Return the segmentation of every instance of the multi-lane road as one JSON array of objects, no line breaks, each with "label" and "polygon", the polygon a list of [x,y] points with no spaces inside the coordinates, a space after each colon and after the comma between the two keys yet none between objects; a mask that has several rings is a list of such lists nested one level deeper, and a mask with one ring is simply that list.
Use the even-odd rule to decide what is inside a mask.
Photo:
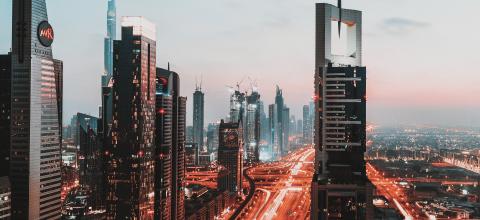
[{"label": "multi-lane road", "polygon": [[313,172],[314,149],[310,147],[306,147],[293,152],[287,155],[277,162],[262,164],[249,170],[249,174],[255,181],[256,190],[250,206],[246,207],[244,211],[243,219],[271,220],[272,219],[308,219],[310,207],[310,194],[311,180]]},{"label": "multi-lane road", "polygon": [[408,202],[408,197],[404,189],[394,182],[400,180],[395,178],[390,178],[384,177],[382,173],[377,170],[371,163],[367,163],[366,167],[368,176],[371,182],[376,186],[377,194],[385,196],[389,201],[393,202],[394,207],[404,216],[404,219],[408,220],[419,219],[421,211],[417,209],[414,205]]}]

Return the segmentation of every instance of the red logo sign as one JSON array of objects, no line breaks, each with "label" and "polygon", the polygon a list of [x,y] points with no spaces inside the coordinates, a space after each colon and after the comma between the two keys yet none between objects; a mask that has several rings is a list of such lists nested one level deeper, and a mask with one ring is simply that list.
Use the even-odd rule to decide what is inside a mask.
[{"label": "red logo sign", "polygon": [[38,38],[40,42],[43,46],[48,47],[53,43],[54,37],[54,32],[52,26],[46,21],[42,21],[38,26],[37,32]]}]

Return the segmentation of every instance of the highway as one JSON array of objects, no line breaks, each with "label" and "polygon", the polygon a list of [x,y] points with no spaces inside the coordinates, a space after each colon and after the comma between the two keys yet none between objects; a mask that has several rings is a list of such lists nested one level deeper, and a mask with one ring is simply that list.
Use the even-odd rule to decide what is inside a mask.
[{"label": "highway", "polygon": [[280,161],[259,165],[250,169],[249,174],[255,182],[256,190],[251,204],[247,209],[242,219],[256,219],[260,220],[283,219],[308,219],[310,207],[310,194],[311,180],[313,172],[314,149],[310,147],[305,147],[289,154],[282,158]]},{"label": "highway", "polygon": [[421,219],[420,215],[421,211],[417,209],[415,205],[408,203],[408,197],[403,189],[396,184],[395,181],[400,179],[390,178],[384,177],[374,166],[369,163],[367,163],[366,167],[368,176],[370,180],[375,186],[378,194],[384,196],[395,205],[394,207],[403,215],[405,220]]}]

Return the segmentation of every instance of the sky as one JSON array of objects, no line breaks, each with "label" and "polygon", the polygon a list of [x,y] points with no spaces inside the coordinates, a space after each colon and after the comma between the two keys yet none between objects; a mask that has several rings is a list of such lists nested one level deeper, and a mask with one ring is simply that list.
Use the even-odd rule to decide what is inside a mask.
[{"label": "sky", "polygon": [[[301,119],[302,106],[308,103],[313,94],[315,30],[315,2],[337,3],[335,1],[283,0],[117,0],[117,16],[143,16],[155,23],[157,30],[157,66],[165,68],[170,61],[172,69],[181,75],[181,94],[188,97],[188,124],[191,124],[192,93],[194,92],[196,80],[202,76],[205,99],[206,124],[227,116],[229,95],[227,86],[234,86],[243,79],[242,88],[249,89],[252,81],[256,81],[263,100],[266,105],[274,102],[275,85],[279,85],[283,90],[285,101],[297,119]],[[480,32],[478,28],[480,0],[343,0],[343,7],[363,11],[363,65],[367,67],[367,121],[382,125],[403,125],[422,124],[448,126],[480,126],[480,71],[477,66],[480,62]],[[106,34],[106,0],[47,0],[49,21],[54,28],[56,38],[53,44],[54,57],[64,61],[64,122],[77,112],[97,115],[100,102],[100,77],[103,71],[103,39]],[[11,46],[11,0],[0,0],[0,53],[7,53]],[[119,37],[121,28],[117,28]]]}]

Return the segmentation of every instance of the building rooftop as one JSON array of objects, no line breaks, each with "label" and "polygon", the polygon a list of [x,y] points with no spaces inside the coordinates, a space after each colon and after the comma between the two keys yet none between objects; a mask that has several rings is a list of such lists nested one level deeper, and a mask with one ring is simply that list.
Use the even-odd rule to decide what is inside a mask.
[{"label": "building rooftop", "polygon": [[151,22],[147,19],[141,16],[124,16],[121,23],[122,27],[133,27],[133,35],[140,36],[144,36],[152,40],[156,40],[156,29],[155,24]]}]

